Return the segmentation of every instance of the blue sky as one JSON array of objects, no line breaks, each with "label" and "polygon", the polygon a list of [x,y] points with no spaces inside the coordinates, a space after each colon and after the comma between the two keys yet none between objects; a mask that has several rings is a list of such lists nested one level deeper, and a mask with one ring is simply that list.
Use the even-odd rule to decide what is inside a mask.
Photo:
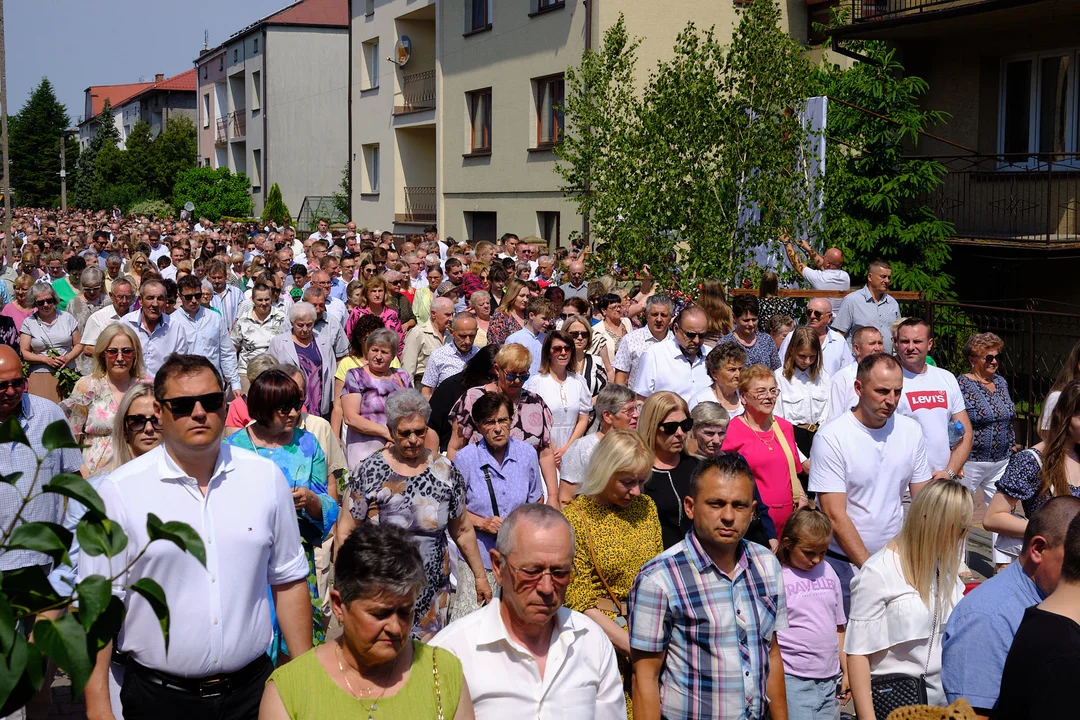
[{"label": "blue sky", "polygon": [[84,89],[91,85],[116,84],[152,81],[156,73],[164,73],[167,77],[190,69],[202,46],[204,30],[209,31],[210,47],[216,46],[232,34],[260,18],[290,4],[290,0],[183,0],[177,3],[158,0],[10,0],[4,6],[9,115],[17,113],[43,76],[50,78],[60,102],[65,104],[73,125],[83,111]]}]

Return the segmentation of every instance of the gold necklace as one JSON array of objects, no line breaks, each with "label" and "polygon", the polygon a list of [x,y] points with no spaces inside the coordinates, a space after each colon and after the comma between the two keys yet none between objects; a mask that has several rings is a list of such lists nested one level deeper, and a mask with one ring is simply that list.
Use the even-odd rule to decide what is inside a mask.
[{"label": "gold necklace", "polygon": [[[337,656],[339,669],[342,675],[350,694],[354,696],[363,708],[363,701],[360,694],[356,693],[351,686],[343,661],[343,655],[340,642],[335,648]],[[368,720],[374,720],[373,713],[377,711],[377,704],[382,698],[389,686],[387,685],[382,687],[381,691],[378,695],[366,709],[368,716]],[[397,663],[396,657],[390,664],[389,669],[383,682],[389,682],[390,678]],[[365,697],[370,697],[374,687],[373,683],[373,687],[369,688]]]}]

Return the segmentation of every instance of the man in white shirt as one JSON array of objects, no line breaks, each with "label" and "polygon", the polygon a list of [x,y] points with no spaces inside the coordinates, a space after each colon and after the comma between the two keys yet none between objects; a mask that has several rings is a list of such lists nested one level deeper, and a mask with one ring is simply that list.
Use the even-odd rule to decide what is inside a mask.
[{"label": "man in white shirt", "polygon": [[479,350],[474,344],[478,328],[475,316],[470,313],[459,313],[453,317],[450,327],[451,342],[446,344],[432,352],[428,359],[421,383],[421,392],[425,399],[430,399],[435,388],[449,377],[463,371],[466,364]]},{"label": "man in white shirt", "polygon": [[166,279],[176,281],[176,276],[179,263],[185,259],[184,248],[179,243],[170,250],[170,265],[161,270],[162,279]]},{"label": "man in white shirt", "polygon": [[170,316],[173,321],[184,324],[192,341],[187,352],[205,357],[210,360],[221,375],[231,387],[230,400],[239,396],[242,390],[238,367],[237,354],[228,331],[220,314],[201,305],[202,283],[194,275],[186,275],[178,282],[181,308]]},{"label": "man in white shirt", "polygon": [[[821,345],[823,367],[831,378],[841,369],[856,362],[844,336],[830,327],[833,311],[829,300],[822,298],[812,298],[807,305],[807,326],[814,330],[818,337]],[[782,363],[786,355],[793,333],[788,333],[778,350]]]},{"label": "man in white shirt", "polygon": [[[80,581],[92,575],[118,576],[111,586],[128,610],[116,642],[128,659],[121,695],[127,717],[256,719],[266,679],[274,668],[266,652],[272,629],[267,586],[272,594],[277,620],[293,658],[312,648],[312,610],[306,581],[308,568],[297,525],[297,508],[322,513],[319,498],[307,489],[293,489],[274,462],[222,443],[226,406],[223,382],[207,359],[194,354],[170,357],[155,385],[155,413],[160,420],[163,444],[113,472],[98,489],[110,519],[125,531],[130,541],[117,557],[82,553],[78,569]],[[156,542],[141,563],[133,563],[151,541],[148,526],[152,514],[163,522],[180,521],[192,527],[202,541],[205,563],[170,542]],[[108,680],[113,644],[110,640],[99,653],[85,695],[88,718],[112,718]],[[168,654],[154,607],[130,588],[142,580],[152,580],[164,590],[171,618]]]},{"label": "man in white shirt", "polygon": [[862,327],[854,332],[852,346],[855,362],[843,367],[830,379],[828,420],[832,420],[849,411],[859,402],[854,387],[859,362],[871,355],[881,354],[884,350],[883,341],[880,331],[872,327]]},{"label": "man in white shirt", "polygon": [[158,230],[152,229],[147,234],[147,238],[150,248],[149,260],[156,270],[157,266],[157,260],[161,257],[169,255],[170,248],[161,242],[161,235]]},{"label": "man in white shirt", "polygon": [[856,570],[898,533],[903,523],[902,497],[906,489],[914,495],[931,477],[921,430],[916,422],[895,412],[904,387],[902,368],[893,357],[881,354],[866,358],[859,364],[855,388],[859,401],[855,408],[819,429],[814,439],[810,457],[809,491],[817,492],[821,508],[832,521],[834,535],[825,557],[841,580],[846,613],[849,608],[851,580]]},{"label": "man in white shirt", "polygon": [[349,310],[345,303],[340,299],[332,294],[333,282],[331,275],[327,271],[320,270],[312,273],[310,283],[307,289],[318,288],[322,290],[325,296],[326,312],[337,321],[343,328],[348,320]]},{"label": "man in white shirt", "polygon": [[645,304],[646,326],[632,331],[622,338],[612,362],[615,373],[614,383],[631,388],[635,386],[640,367],[640,357],[654,344],[664,340],[671,336],[672,302],[666,295],[653,295],[648,298]]},{"label": "man in white shirt", "polygon": [[144,281],[139,291],[140,309],[123,316],[122,321],[130,325],[139,338],[147,374],[153,378],[169,356],[174,353],[188,353],[193,343],[186,326],[173,320],[170,315],[164,312],[167,301],[165,287],[162,281],[153,279]]},{"label": "man in white shirt", "polygon": [[333,237],[329,230],[329,221],[325,218],[319,218],[317,225],[318,229],[317,232],[311,233],[308,238],[308,240],[320,240],[326,242],[328,246],[332,244]]},{"label": "man in white shirt", "polygon": [[641,358],[641,368],[633,389],[642,400],[659,391],[673,391],[688,402],[698,393],[711,385],[712,381],[707,372],[703,344],[708,328],[708,317],[698,305],[684,308],[673,325],[674,332],[672,337],[651,345]]},{"label": "man in white shirt", "polygon": [[[506,718],[625,720],[626,708],[614,647],[602,628],[592,618],[562,606],[574,565],[574,539],[570,525],[556,509],[538,503],[519,506],[503,520],[491,556],[493,572],[502,586],[501,597],[444,628],[429,644],[449,650],[460,659],[477,720],[502,720]],[[612,625],[598,610],[592,610]]]},{"label": "man in white shirt", "polygon": [[518,343],[522,345],[528,349],[531,355],[530,374],[538,374],[540,370],[542,347],[546,337],[546,332],[552,324],[556,311],[551,302],[542,297],[532,297],[528,302],[526,309],[526,315],[527,319],[522,328],[508,336],[504,344]]},{"label": "man in white shirt", "polygon": [[[830,290],[842,293],[850,290],[850,275],[842,269],[843,259],[842,252],[837,248],[829,248],[823,256],[816,252],[805,239],[799,240],[799,246],[813,262],[816,267],[809,267],[796,253],[788,237],[783,235],[782,240],[788,260],[798,273],[802,275],[814,290]],[[842,296],[829,299],[833,312],[838,312],[843,299]]]},{"label": "man in white shirt", "polygon": [[92,358],[95,345],[102,330],[111,323],[119,321],[129,312],[134,300],[133,282],[128,277],[121,277],[113,282],[112,288],[109,293],[111,303],[94,312],[88,317],[81,336],[84,356]]},{"label": "man in white shirt", "polygon": [[446,260],[448,249],[448,245],[440,239],[438,229],[436,225],[430,225],[425,228],[423,233],[426,241],[437,244],[440,263]]},{"label": "man in white shirt", "polygon": [[[935,478],[946,477],[957,479],[961,474],[972,448],[973,432],[964,401],[955,376],[941,368],[928,365],[925,359],[933,344],[929,325],[922,318],[908,318],[900,324],[897,330],[897,358],[903,368],[903,392],[896,412],[914,418],[922,428],[926,446],[927,460]],[[958,420],[964,428],[964,434],[955,448],[950,448],[949,424]]]},{"label": "man in white shirt", "polygon": [[214,291],[211,304],[215,308],[221,313],[229,332],[235,323],[239,308],[244,299],[244,293],[238,286],[227,284],[228,269],[222,261],[213,260],[207,264],[206,275],[212,286]]}]

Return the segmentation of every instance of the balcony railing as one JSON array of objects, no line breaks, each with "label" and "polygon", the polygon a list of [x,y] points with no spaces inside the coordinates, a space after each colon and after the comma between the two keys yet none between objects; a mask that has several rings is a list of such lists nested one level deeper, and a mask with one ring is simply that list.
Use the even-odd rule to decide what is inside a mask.
[{"label": "balcony railing", "polygon": [[953,243],[1031,248],[1036,247],[1061,249],[1080,247],[1080,153],[1056,153],[1051,155],[1008,154],[1002,155],[931,156],[922,158],[941,162],[948,171],[937,191],[921,200],[932,208],[938,218],[950,222],[954,227]]},{"label": "balcony railing", "polygon": [[246,137],[246,111],[243,107],[233,111],[229,116],[233,139]]},{"label": "balcony railing", "polygon": [[917,16],[924,13],[931,13],[950,8],[971,8],[982,5],[989,5],[1001,0],[841,0],[841,7],[849,10],[847,19],[849,23],[858,23],[878,21],[900,17]]},{"label": "balcony railing", "polygon": [[404,75],[402,79],[402,91],[395,96],[395,107],[394,114],[404,114],[436,108],[436,76],[435,69],[412,74]]},{"label": "balcony railing", "polygon": [[222,117],[220,118],[216,118],[215,125],[215,145],[222,145],[226,143],[228,139],[228,135],[229,117]]},{"label": "balcony railing", "polygon": [[434,223],[437,219],[436,194],[434,186],[406,186],[404,190],[404,212],[395,214],[395,222],[402,223]]}]

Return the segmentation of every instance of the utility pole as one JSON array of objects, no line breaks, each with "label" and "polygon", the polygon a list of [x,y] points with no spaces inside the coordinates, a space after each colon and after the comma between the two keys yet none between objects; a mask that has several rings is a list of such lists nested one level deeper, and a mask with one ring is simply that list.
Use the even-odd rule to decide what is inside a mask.
[{"label": "utility pole", "polygon": [[67,131],[65,130],[61,136],[60,153],[60,159],[61,167],[59,172],[61,184],[61,210],[66,212],[67,206],[67,200],[66,195],[67,191],[66,180],[66,155],[65,157],[66,147]]},{"label": "utility pole", "polygon": [[2,153],[3,185],[0,189],[3,193],[3,204],[4,214],[2,226],[4,237],[3,241],[2,260],[6,262],[10,261],[12,244],[11,233],[11,180],[9,159],[6,69],[5,31],[3,7],[3,0],[0,0],[0,153]]}]

